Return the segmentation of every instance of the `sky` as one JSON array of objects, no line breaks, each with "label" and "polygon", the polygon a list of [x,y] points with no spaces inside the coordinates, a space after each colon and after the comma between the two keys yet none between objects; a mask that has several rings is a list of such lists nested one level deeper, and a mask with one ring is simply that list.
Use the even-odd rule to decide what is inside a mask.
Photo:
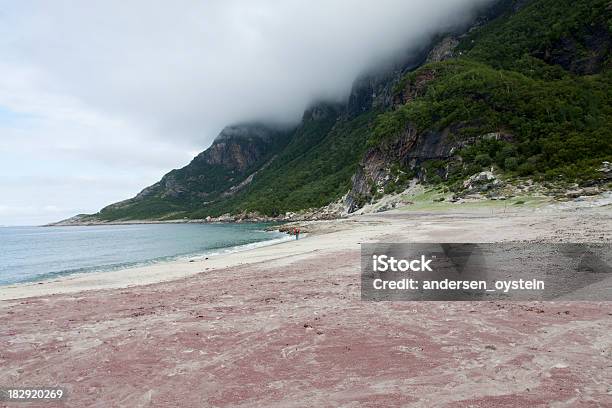
[{"label": "sky", "polygon": [[81,0],[0,0],[0,225],[37,225],[55,221],[80,213],[94,213],[107,204],[134,196],[143,188],[159,180],[167,171],[184,166],[201,151],[206,149],[224,126],[251,121],[287,124],[298,122],[305,108],[317,100],[345,101],[355,78],[393,56],[419,46],[434,34],[468,22],[477,7],[492,0],[221,0],[217,1]]}]

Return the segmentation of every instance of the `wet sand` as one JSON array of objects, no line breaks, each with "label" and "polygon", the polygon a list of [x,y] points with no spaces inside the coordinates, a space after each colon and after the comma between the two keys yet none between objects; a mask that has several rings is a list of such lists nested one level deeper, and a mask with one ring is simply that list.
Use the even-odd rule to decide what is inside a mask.
[{"label": "wet sand", "polygon": [[[456,213],[440,212],[421,213],[397,211],[307,225],[312,233],[304,239],[194,262],[172,262],[144,268],[74,277],[51,282],[0,289],[0,306],[0,385],[7,386],[62,385],[69,390],[63,406],[157,406],[162,407],[243,406],[247,407],[360,406],[455,406],[460,407],[605,406],[612,403],[612,304],[604,302],[361,302],[359,287],[359,242],[486,242],[528,240],[543,242],[610,242],[612,238],[612,215],[609,208],[574,211],[519,211],[501,214],[484,209]],[[57,406],[49,403],[29,406]]]}]

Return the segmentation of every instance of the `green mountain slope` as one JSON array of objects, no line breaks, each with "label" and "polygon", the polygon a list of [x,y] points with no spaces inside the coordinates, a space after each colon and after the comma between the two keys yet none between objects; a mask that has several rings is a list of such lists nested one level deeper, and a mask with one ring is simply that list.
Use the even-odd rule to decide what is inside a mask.
[{"label": "green mountain slope", "polygon": [[276,159],[272,164],[258,175],[244,193],[197,212],[193,216],[218,215],[230,211],[258,212],[273,216],[306,208],[317,208],[325,205],[346,193],[350,187],[350,179],[365,148],[372,113],[368,112],[350,120],[338,122],[336,126],[333,116],[322,123],[313,124],[305,123],[292,142]]},{"label": "green mountain slope", "polygon": [[[464,180],[470,176],[493,167],[509,176],[546,180],[588,183],[604,182],[605,175],[597,170],[603,161],[612,159],[612,76],[610,69],[611,27],[612,7],[609,2],[600,0],[536,0],[515,13],[508,13],[463,37],[455,50],[456,57],[444,61],[427,64],[405,76],[396,89],[396,107],[378,117],[369,142],[369,157],[385,156],[387,172],[363,171],[351,194],[353,202],[363,203],[373,198],[385,185],[384,178],[399,179],[391,170],[394,165],[405,173],[417,175],[422,181],[449,184],[454,191],[460,191]],[[410,151],[402,155],[395,155],[393,149],[402,144],[412,146]],[[405,179],[390,190],[405,188]],[[367,156],[360,166],[368,169]]]},{"label": "green mountain slope", "polygon": [[383,193],[403,189],[414,176],[424,183],[444,183],[458,192],[466,178],[491,167],[511,177],[586,183],[606,183],[598,168],[604,160],[612,161],[612,115],[611,86],[612,4],[607,0],[503,0],[483,14],[475,27],[465,34],[454,33],[443,39],[425,64],[426,49],[381,75],[370,76],[357,81],[347,106],[319,104],[307,111],[297,128],[283,131],[270,129],[260,125],[243,127],[240,132],[222,137],[185,168],[173,171],[132,199],[106,207],[92,218],[103,220],[196,218],[253,212],[274,216],[290,211],[323,206],[349,193],[344,204],[350,212]]}]

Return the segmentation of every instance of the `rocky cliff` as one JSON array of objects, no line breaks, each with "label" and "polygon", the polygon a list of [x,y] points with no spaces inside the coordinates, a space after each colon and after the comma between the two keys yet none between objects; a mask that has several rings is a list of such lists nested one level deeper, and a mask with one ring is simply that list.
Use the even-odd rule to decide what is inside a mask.
[{"label": "rocky cliff", "polygon": [[230,126],[225,128],[217,137],[209,148],[197,156],[185,167],[169,172],[158,182],[144,189],[132,199],[113,204],[102,209],[97,217],[103,219],[117,219],[130,218],[135,214],[146,214],[146,218],[165,216],[203,206],[219,197],[233,194],[248,185],[255,173],[269,162],[279,150],[285,146],[291,129],[278,129],[255,123]]}]

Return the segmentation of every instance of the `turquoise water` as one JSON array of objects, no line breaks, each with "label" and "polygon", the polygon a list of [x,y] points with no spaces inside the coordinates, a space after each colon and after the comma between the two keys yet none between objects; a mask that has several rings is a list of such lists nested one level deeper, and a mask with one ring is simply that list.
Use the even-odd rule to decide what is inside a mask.
[{"label": "turquoise water", "polygon": [[140,225],[47,227],[0,227],[0,285],[41,280],[77,273],[111,270],[161,261],[243,249],[265,243],[264,241],[286,239],[285,234],[264,231],[265,224],[144,224]]}]

